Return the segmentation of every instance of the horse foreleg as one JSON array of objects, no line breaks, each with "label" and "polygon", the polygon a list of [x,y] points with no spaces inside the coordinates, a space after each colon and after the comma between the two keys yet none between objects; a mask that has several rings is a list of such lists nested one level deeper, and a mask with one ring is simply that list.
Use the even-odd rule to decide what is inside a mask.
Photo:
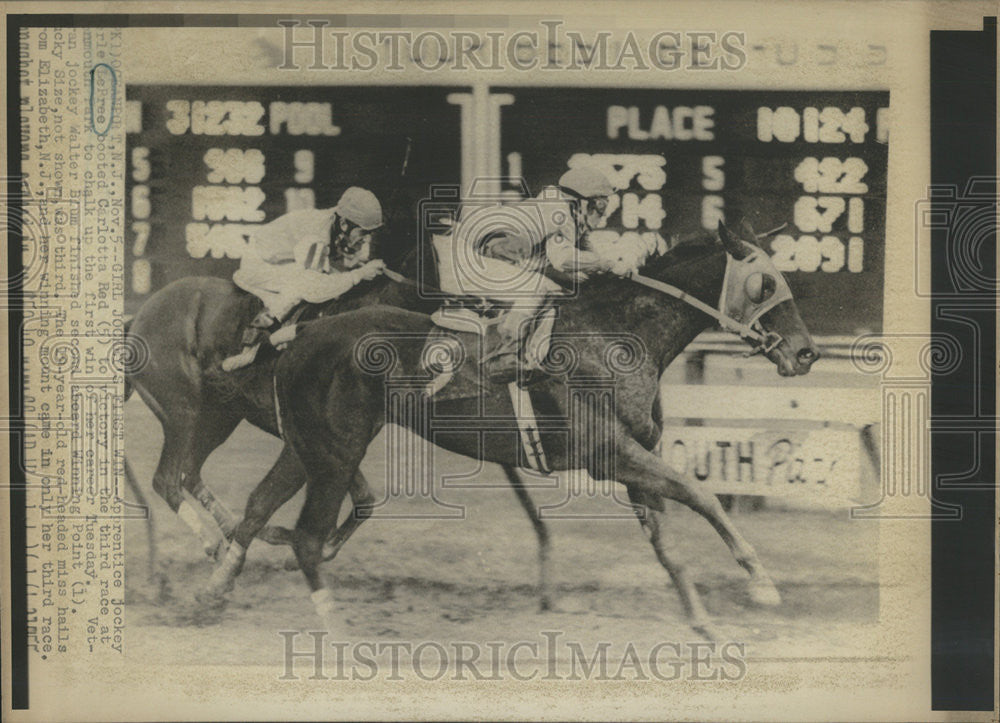
[{"label": "horse foreleg", "polygon": [[720,639],[711,622],[710,617],[704,607],[701,598],[688,573],[686,566],[666,551],[663,541],[662,526],[662,515],[637,502],[633,507],[641,527],[646,533],[656,556],[661,565],[668,573],[673,582],[685,611],[689,623],[694,630],[710,640]]},{"label": "horse foreleg", "polygon": [[[234,587],[236,577],[240,574],[245,560],[247,548],[276,510],[293,496],[305,482],[305,471],[290,447],[286,445],[271,468],[249,496],[243,519],[237,523],[227,552],[213,573],[202,595],[203,601],[216,603]],[[291,544],[291,533],[287,538]]]},{"label": "horse foreleg", "polygon": [[748,590],[752,600],[759,605],[776,605],[780,603],[780,595],[753,547],[734,526],[715,495],[701,488],[695,480],[672,469],[659,458],[645,449],[632,439],[627,439],[622,442],[617,459],[619,481],[643,493],[659,495],[682,503],[701,515],[713,526],[726,544],[736,560],[750,575]]},{"label": "horse foreleg", "polygon": [[[375,500],[367,481],[359,469],[355,474],[349,491],[352,502],[352,510],[347,520],[333,531],[325,544],[322,561],[326,562],[335,558],[341,548],[362,523],[372,515],[372,505]],[[294,531],[279,527],[267,527],[257,535],[258,539],[265,539],[265,534],[268,534],[270,544],[285,544],[292,545],[294,541]],[[287,571],[295,571],[299,569],[298,561],[293,553],[285,562],[284,566]]]},{"label": "horse foreleg", "polygon": [[502,467],[519,501],[531,521],[538,540],[539,550],[538,554],[539,562],[539,588],[540,610],[547,611],[552,608],[552,597],[550,587],[550,576],[549,563],[551,546],[549,532],[526,488],[521,477],[513,467],[503,465]]},{"label": "horse foreleg", "polygon": [[331,591],[323,584],[318,565],[322,560],[324,543],[330,536],[336,526],[341,505],[350,485],[352,475],[328,472],[322,477],[310,476],[307,488],[306,500],[297,523],[293,548],[300,567],[306,578],[311,592],[310,596],[317,613],[332,634],[340,627],[334,616],[334,599]]},{"label": "horse foreleg", "polygon": [[327,541],[322,559],[325,562],[334,559],[343,546],[364,521],[371,517],[375,500],[368,483],[359,468],[354,474],[351,485],[350,492],[352,503],[352,509],[347,519],[335,529]]},{"label": "horse foreleg", "polygon": [[190,435],[185,429],[164,425],[164,445],[152,482],[154,490],[192,531],[201,542],[204,550],[209,556],[213,555],[218,546],[221,536],[217,530],[206,524],[195,506],[184,498],[184,489],[183,484],[185,473],[192,469]]}]

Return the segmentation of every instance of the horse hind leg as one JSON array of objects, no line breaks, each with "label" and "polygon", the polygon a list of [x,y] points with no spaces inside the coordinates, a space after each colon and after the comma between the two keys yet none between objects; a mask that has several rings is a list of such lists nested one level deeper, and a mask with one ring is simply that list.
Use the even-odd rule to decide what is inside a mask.
[{"label": "horse hind leg", "polygon": [[159,420],[163,429],[164,439],[163,446],[152,483],[153,489],[191,530],[202,543],[203,549],[210,557],[216,554],[223,535],[203,521],[197,508],[185,499],[184,491],[199,490],[199,484],[203,495],[206,490],[200,481],[200,469],[208,455],[231,434],[239,419],[229,420],[229,425],[218,425],[215,434],[203,424],[202,416],[176,403],[166,406],[161,405],[153,393],[140,384],[133,382],[133,387]]},{"label": "horse hind leg", "polygon": [[[235,517],[217,499],[201,478],[201,469],[209,455],[230,436],[240,421],[240,416],[232,414],[176,413],[171,416],[169,411],[161,409],[158,413],[164,427],[164,445],[153,481],[154,489],[200,540],[205,554],[212,559],[218,559],[235,528]],[[183,497],[186,490],[201,508],[212,515],[214,525],[206,524],[197,508]]]},{"label": "horse hind leg", "polygon": [[296,525],[293,548],[300,567],[305,576],[311,592],[310,596],[317,613],[332,634],[341,627],[334,615],[335,603],[331,590],[324,585],[319,568],[323,555],[323,545],[336,527],[340,508],[350,486],[354,470],[349,471],[337,470],[332,473],[326,471],[321,478],[310,475],[305,502]]},{"label": "horse hind leg", "polygon": [[204,483],[201,477],[200,469],[184,479],[185,487],[199,503],[205,509],[210,513],[226,541],[232,539],[238,521],[229,509],[215,497],[213,493]]},{"label": "horse hind leg", "polygon": [[201,541],[206,553],[211,554],[218,543],[218,535],[204,522],[195,506],[185,499],[183,485],[185,474],[191,467],[191,440],[185,430],[170,425],[164,427],[164,444],[152,482],[154,490],[192,531]]},{"label": "horse hind leg", "polygon": [[538,554],[539,564],[539,609],[544,612],[552,609],[552,594],[550,586],[550,563],[551,543],[548,528],[538,511],[525,486],[521,477],[515,468],[503,464],[503,470],[519,501],[531,521],[537,537],[539,548]]},{"label": "horse hind leg", "polygon": [[219,501],[201,478],[201,469],[209,455],[228,439],[240,421],[240,415],[216,413],[212,414],[199,414],[189,428],[193,438],[190,447],[190,457],[182,478],[182,485],[203,508],[210,513],[222,536],[221,540],[213,530],[207,537],[202,536],[207,556],[217,559],[224,550],[228,542],[232,539],[237,523],[237,519],[224,504]]}]

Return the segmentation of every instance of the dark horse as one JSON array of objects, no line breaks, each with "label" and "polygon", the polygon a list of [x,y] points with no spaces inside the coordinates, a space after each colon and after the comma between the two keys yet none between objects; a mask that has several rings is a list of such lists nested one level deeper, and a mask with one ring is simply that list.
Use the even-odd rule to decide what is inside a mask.
[{"label": "dark horse", "polygon": [[[514,411],[506,388],[487,386],[475,397],[444,399],[428,406],[430,418],[403,412],[409,405],[386,405],[392,380],[429,378],[422,341],[435,327],[425,314],[383,306],[370,306],[306,324],[291,349],[278,359],[273,371],[287,453],[297,456],[307,473],[307,496],[293,535],[293,548],[313,594],[317,611],[332,625],[332,598],[318,572],[325,542],[340,531],[340,545],[365,517],[357,514],[336,530],[340,505],[356,483],[358,467],[375,435],[387,422],[406,426],[446,449],[481,460],[510,466],[522,464],[515,426],[507,425],[513,434],[484,437],[466,433],[477,418],[486,430],[513,418]],[[591,378],[606,373],[608,356],[627,331],[641,343],[615,381],[614,407],[584,410],[610,433],[597,435],[594,424],[580,424],[571,400],[572,373],[550,376],[533,390],[534,402],[554,424],[540,427],[541,442],[553,470],[586,469],[594,479],[612,479],[625,485],[632,505],[651,537],[660,560],[674,580],[693,624],[704,629],[707,616],[684,569],[661,548],[658,519],[649,508],[662,510],[662,496],[683,503],[706,518],[725,541],[738,563],[750,574],[749,597],[759,604],[777,604],[781,598],[751,545],[739,534],[715,497],[690,476],[676,472],[652,451],[660,438],[658,406],[659,379],[667,366],[713,319],[692,304],[621,278],[597,277],[561,304],[557,333],[574,337],[578,373]],[[731,265],[753,262],[765,270],[755,279],[757,289],[787,288],[771,262],[756,246],[750,229],[742,241],[720,226],[721,242],[681,245],[646,266],[643,273],[657,281],[679,286],[704,305],[717,306]],[[784,376],[805,374],[819,355],[789,295],[758,319],[770,338],[764,352]],[[244,549],[233,546],[212,580],[216,591],[224,591],[241,566]],[[461,433],[435,426],[435,420],[457,418],[463,421]],[[264,483],[281,486],[281,474],[272,469]],[[267,519],[259,517],[252,523],[259,529]]]},{"label": "dark horse", "polygon": [[[245,549],[256,536],[272,544],[291,544],[288,531],[263,525],[306,482],[306,475],[297,458],[286,445],[268,476],[250,493],[243,519],[238,521],[202,481],[201,469],[209,455],[226,441],[243,418],[271,435],[280,436],[275,416],[272,373],[276,356],[260,358],[253,366],[233,373],[221,372],[220,361],[238,349],[241,327],[255,314],[259,303],[228,281],[214,277],[190,277],[173,282],[151,296],[128,325],[127,333],[132,355],[131,371],[126,378],[126,400],[135,390],[163,425],[164,443],[153,479],[154,490],[192,528],[209,556],[216,557],[234,540]],[[325,304],[313,313],[332,315],[375,304],[389,305],[430,314],[440,303],[423,297],[414,282],[398,283],[384,276],[362,284],[340,299]],[[515,468],[504,465],[504,471],[518,499],[531,520],[539,542],[541,608],[549,608],[546,571],[550,542],[549,533]],[[359,471],[351,491],[357,508],[371,495]],[[186,491],[215,519],[217,529],[205,524],[184,496]],[[141,502],[145,499],[126,458],[125,471],[127,481]],[[149,539],[150,572],[155,574],[155,542],[150,518]],[[411,256],[405,266],[415,266],[416,256]]]}]

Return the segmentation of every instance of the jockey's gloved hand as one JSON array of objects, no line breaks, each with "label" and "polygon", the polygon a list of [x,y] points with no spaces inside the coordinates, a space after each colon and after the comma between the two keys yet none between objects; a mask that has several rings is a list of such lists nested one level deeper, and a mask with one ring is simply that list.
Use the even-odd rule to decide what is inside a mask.
[{"label": "jockey's gloved hand", "polygon": [[368,262],[361,267],[352,271],[358,282],[363,281],[372,280],[382,273],[386,267],[384,261],[377,259]]}]

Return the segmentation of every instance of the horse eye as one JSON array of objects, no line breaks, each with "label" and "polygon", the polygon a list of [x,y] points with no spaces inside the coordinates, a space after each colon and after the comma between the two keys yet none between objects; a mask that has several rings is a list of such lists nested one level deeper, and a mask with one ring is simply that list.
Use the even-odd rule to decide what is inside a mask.
[{"label": "horse eye", "polygon": [[756,272],[747,277],[745,284],[745,290],[750,301],[755,304],[762,304],[773,295],[776,289],[776,281],[772,275]]}]

